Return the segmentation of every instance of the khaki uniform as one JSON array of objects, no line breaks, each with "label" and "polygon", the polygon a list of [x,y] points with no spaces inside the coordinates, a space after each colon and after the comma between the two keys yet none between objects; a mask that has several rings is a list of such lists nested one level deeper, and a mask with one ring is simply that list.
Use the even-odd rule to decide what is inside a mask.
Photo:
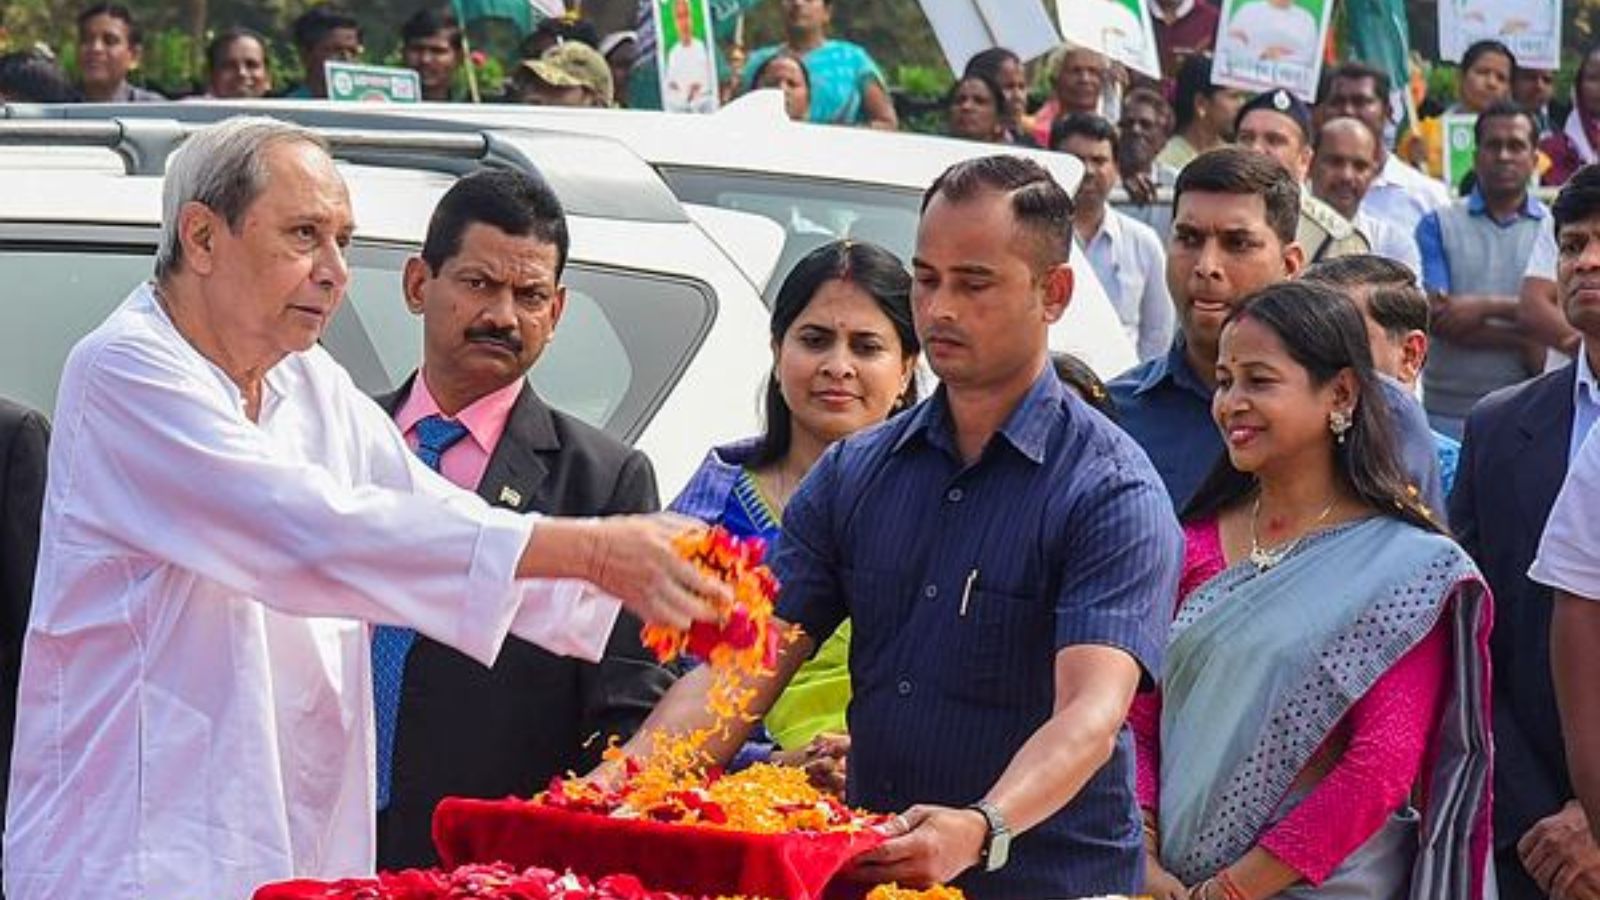
[{"label": "khaki uniform", "polygon": [[1335,210],[1306,190],[1302,190],[1296,239],[1304,250],[1307,264],[1341,256],[1370,253],[1369,241],[1346,219]]}]

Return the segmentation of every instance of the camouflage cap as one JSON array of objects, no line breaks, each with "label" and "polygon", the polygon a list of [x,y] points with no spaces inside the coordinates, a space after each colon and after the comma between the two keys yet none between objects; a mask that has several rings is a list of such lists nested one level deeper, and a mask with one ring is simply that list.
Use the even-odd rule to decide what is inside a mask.
[{"label": "camouflage cap", "polygon": [[606,107],[614,104],[614,88],[611,70],[606,60],[597,50],[577,41],[565,41],[550,49],[538,60],[523,60],[521,67],[539,79],[555,87],[586,87],[593,91]]}]

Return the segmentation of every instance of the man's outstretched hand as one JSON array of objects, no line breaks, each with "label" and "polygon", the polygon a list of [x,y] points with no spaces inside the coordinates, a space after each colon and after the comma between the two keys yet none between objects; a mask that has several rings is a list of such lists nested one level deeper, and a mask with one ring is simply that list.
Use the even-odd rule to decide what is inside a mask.
[{"label": "man's outstretched hand", "polygon": [[668,513],[584,519],[548,517],[537,522],[516,571],[521,578],[569,578],[589,581],[648,623],[684,630],[693,622],[715,620],[719,601],[732,602],[731,588],[700,572],[694,564],[682,557],[674,545],[674,538],[707,528],[699,520]]},{"label": "man's outstretched hand", "polygon": [[621,601],[624,607],[646,622],[681,629],[687,628],[693,621],[715,620],[717,614],[710,598],[732,599],[731,588],[700,572],[695,565],[682,557],[674,545],[674,539],[687,532],[705,529],[703,522],[671,513],[650,514],[599,519],[600,532],[587,567],[589,581]]}]

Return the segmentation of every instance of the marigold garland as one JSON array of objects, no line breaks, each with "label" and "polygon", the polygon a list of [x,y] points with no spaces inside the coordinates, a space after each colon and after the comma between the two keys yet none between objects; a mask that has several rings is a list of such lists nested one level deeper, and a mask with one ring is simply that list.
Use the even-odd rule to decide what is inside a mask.
[{"label": "marigold garland", "polygon": [[685,631],[653,625],[644,627],[642,640],[664,663],[686,653],[698,658],[714,672],[707,705],[717,718],[715,727],[683,735],[657,735],[645,760],[627,756],[613,743],[604,758],[623,767],[622,783],[612,790],[584,780],[557,778],[535,801],[544,805],[594,814],[714,827],[757,834],[859,830],[883,819],[854,811],[810,784],[803,769],[762,764],[728,776],[712,765],[703,748],[714,734],[726,734],[735,722],[750,721],[755,689],[747,685],[755,678],[773,673],[781,645],[791,638],[772,615],[778,584],[762,561],[766,546],[758,539],[741,539],[718,527],[678,538],[677,546],[684,558],[733,589],[733,599],[722,606],[717,623],[697,623]]}]

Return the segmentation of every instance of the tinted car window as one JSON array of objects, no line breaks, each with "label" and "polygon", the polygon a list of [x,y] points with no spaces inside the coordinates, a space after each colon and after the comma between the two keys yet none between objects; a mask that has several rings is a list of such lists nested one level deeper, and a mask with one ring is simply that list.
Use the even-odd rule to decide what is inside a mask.
[{"label": "tinted car window", "polygon": [[676,194],[684,201],[760,215],[785,228],[786,244],[766,292],[769,306],[784,276],[803,255],[831,240],[847,238],[874,243],[890,251],[908,265],[914,249],[921,197],[913,192],[885,188],[833,183],[816,180],[666,168],[661,173]]},{"label": "tinted car window", "polygon": [[[535,367],[530,379],[549,403],[625,440],[635,438],[676,381],[710,325],[715,307],[709,288],[684,280],[572,263],[564,276],[570,297],[555,340]],[[145,229],[29,228],[24,240],[0,230],[0,284],[7,285],[0,301],[0,394],[48,411],[53,409],[60,370],[72,345],[99,324],[153,268],[154,234]],[[356,244],[350,254],[352,277],[349,295],[322,342],[366,393],[394,390],[416,366],[421,354],[421,323],[404,307],[399,277],[410,248]]]}]

